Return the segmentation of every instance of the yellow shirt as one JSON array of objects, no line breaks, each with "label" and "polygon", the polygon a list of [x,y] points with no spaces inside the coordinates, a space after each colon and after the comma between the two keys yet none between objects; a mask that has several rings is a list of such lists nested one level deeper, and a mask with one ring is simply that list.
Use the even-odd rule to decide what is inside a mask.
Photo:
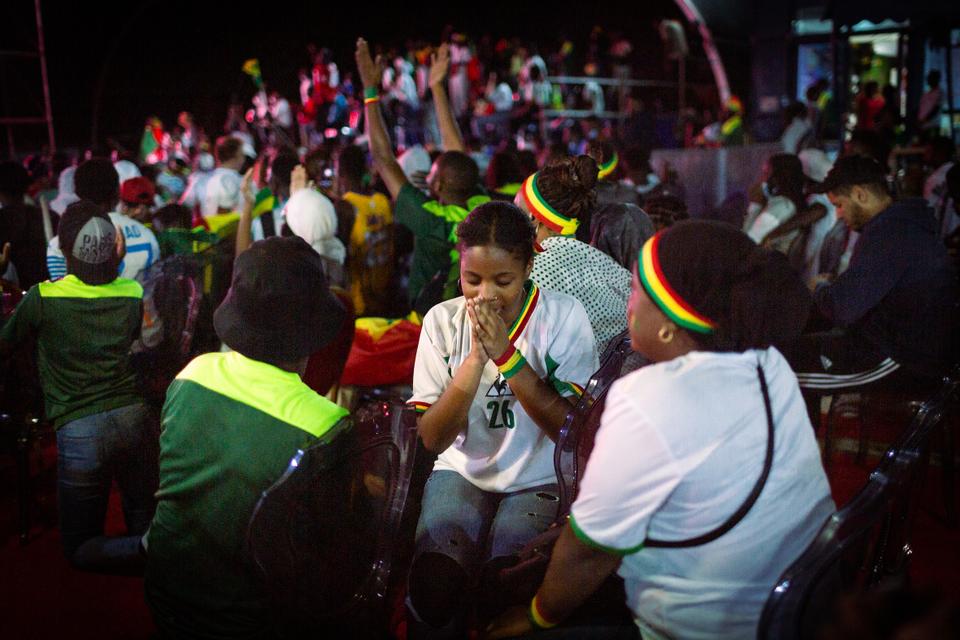
[{"label": "yellow shirt", "polygon": [[383,194],[375,193],[369,196],[348,191],[342,198],[353,205],[356,210],[356,215],[350,236],[349,249],[349,266],[351,285],[351,293],[357,317],[369,313],[367,309],[377,302],[386,300],[393,270],[394,258],[392,226],[393,218],[390,202]]}]

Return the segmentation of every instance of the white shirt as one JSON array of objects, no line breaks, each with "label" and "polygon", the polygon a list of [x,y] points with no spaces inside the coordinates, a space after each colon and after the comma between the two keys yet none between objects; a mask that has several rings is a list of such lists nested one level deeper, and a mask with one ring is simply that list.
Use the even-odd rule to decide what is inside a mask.
[{"label": "white shirt", "polygon": [[510,111],[513,106],[513,94],[509,85],[505,82],[501,82],[496,85],[493,91],[488,92],[487,99],[493,104],[495,111],[500,112]]},{"label": "white shirt", "polygon": [[597,343],[597,351],[601,354],[609,340],[627,328],[627,305],[631,291],[632,279],[631,273],[605,253],[572,237],[552,236],[541,242],[544,252],[536,254],[531,279],[543,288],[561,292],[574,297],[580,301],[585,309]]},{"label": "white shirt", "polygon": [[[434,470],[454,470],[480,489],[493,492],[510,492],[556,482],[553,460],[554,444],[527,414],[492,361],[488,360],[468,415],[468,426],[437,459]],[[572,297],[528,285],[526,312],[521,314],[511,331],[512,342],[536,373],[564,396],[579,395],[598,365],[593,339],[583,306]],[[472,348],[470,325],[463,296],[435,305],[424,318],[414,370],[412,405],[423,410],[438,401]]]},{"label": "white shirt", "polygon": [[744,230],[755,243],[761,243],[771,232],[796,214],[796,205],[788,198],[784,196],[774,196],[769,200],[756,217],[751,219],[748,214],[747,223]]},{"label": "white shirt", "polygon": [[[779,576],[803,551],[835,508],[817,446],[795,375],[777,349],[739,353],[694,352],[668,362],[647,366],[616,382],[610,392],[595,443],[572,512],[571,524],[580,539],[625,553],[619,572],[624,579],[628,604],[645,638],[755,638],[757,622],[767,597]],[[774,423],[774,458],[769,476],[755,504],[735,527],[716,540],[695,548],[638,548],[648,537],[667,541],[688,539],[711,531],[727,520],[743,503],[762,473],[767,441],[767,420],[757,372],[758,361],[762,364],[769,389]]]},{"label": "white shirt", "polygon": [[[126,254],[119,268],[119,276],[124,278],[135,279],[152,265],[160,259],[160,249],[155,236],[151,230],[141,223],[129,217],[116,212],[109,212],[109,216],[114,226],[123,231],[126,245]],[[64,277],[67,273],[66,260],[60,248],[59,236],[54,236],[48,244],[46,261],[51,280],[57,280]]]},{"label": "white shirt", "polygon": [[206,186],[213,172],[198,170],[190,174],[187,181],[187,185],[179,201],[179,204],[186,206],[192,210],[200,205],[204,198],[205,194]]},{"label": "white shirt", "polygon": [[219,209],[225,209],[229,211],[234,211],[239,207],[241,199],[240,188],[242,177],[238,171],[224,167],[218,167],[212,173],[204,188],[203,198],[200,202],[201,213],[204,218],[219,214]]}]

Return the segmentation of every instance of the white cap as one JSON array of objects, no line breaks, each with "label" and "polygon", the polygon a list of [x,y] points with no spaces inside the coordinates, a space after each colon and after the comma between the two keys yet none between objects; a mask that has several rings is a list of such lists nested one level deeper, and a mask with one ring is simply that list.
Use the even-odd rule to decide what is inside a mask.
[{"label": "white cap", "polygon": [[114,163],[114,167],[119,176],[119,184],[123,184],[128,179],[141,176],[141,173],[136,164],[128,160],[120,160]]}]

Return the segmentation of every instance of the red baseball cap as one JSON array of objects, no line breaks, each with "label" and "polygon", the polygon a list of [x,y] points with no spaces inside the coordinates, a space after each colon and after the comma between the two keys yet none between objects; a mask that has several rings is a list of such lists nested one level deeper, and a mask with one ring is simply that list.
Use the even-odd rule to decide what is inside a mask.
[{"label": "red baseball cap", "polygon": [[120,197],[123,202],[130,205],[153,204],[156,191],[153,183],[148,179],[141,176],[137,176],[126,180],[122,183],[120,191]]}]

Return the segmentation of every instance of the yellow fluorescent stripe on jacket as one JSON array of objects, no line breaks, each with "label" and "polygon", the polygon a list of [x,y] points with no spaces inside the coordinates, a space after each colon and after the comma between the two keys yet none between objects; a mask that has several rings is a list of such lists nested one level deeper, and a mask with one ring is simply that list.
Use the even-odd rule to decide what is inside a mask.
[{"label": "yellow fluorescent stripe on jacket", "polygon": [[101,285],[90,285],[85,283],[72,273],[59,280],[39,283],[39,292],[42,298],[72,298],[95,299],[127,297],[128,298],[143,298],[143,287],[134,280],[123,278],[118,278],[109,283]]},{"label": "yellow fluorescent stripe on jacket", "polygon": [[177,380],[190,381],[242,404],[246,405],[318,437],[322,436],[340,420],[349,414],[346,410],[317,394],[304,384],[296,373],[284,371],[269,364],[251,359],[235,352],[202,354],[196,358],[177,376]]}]

